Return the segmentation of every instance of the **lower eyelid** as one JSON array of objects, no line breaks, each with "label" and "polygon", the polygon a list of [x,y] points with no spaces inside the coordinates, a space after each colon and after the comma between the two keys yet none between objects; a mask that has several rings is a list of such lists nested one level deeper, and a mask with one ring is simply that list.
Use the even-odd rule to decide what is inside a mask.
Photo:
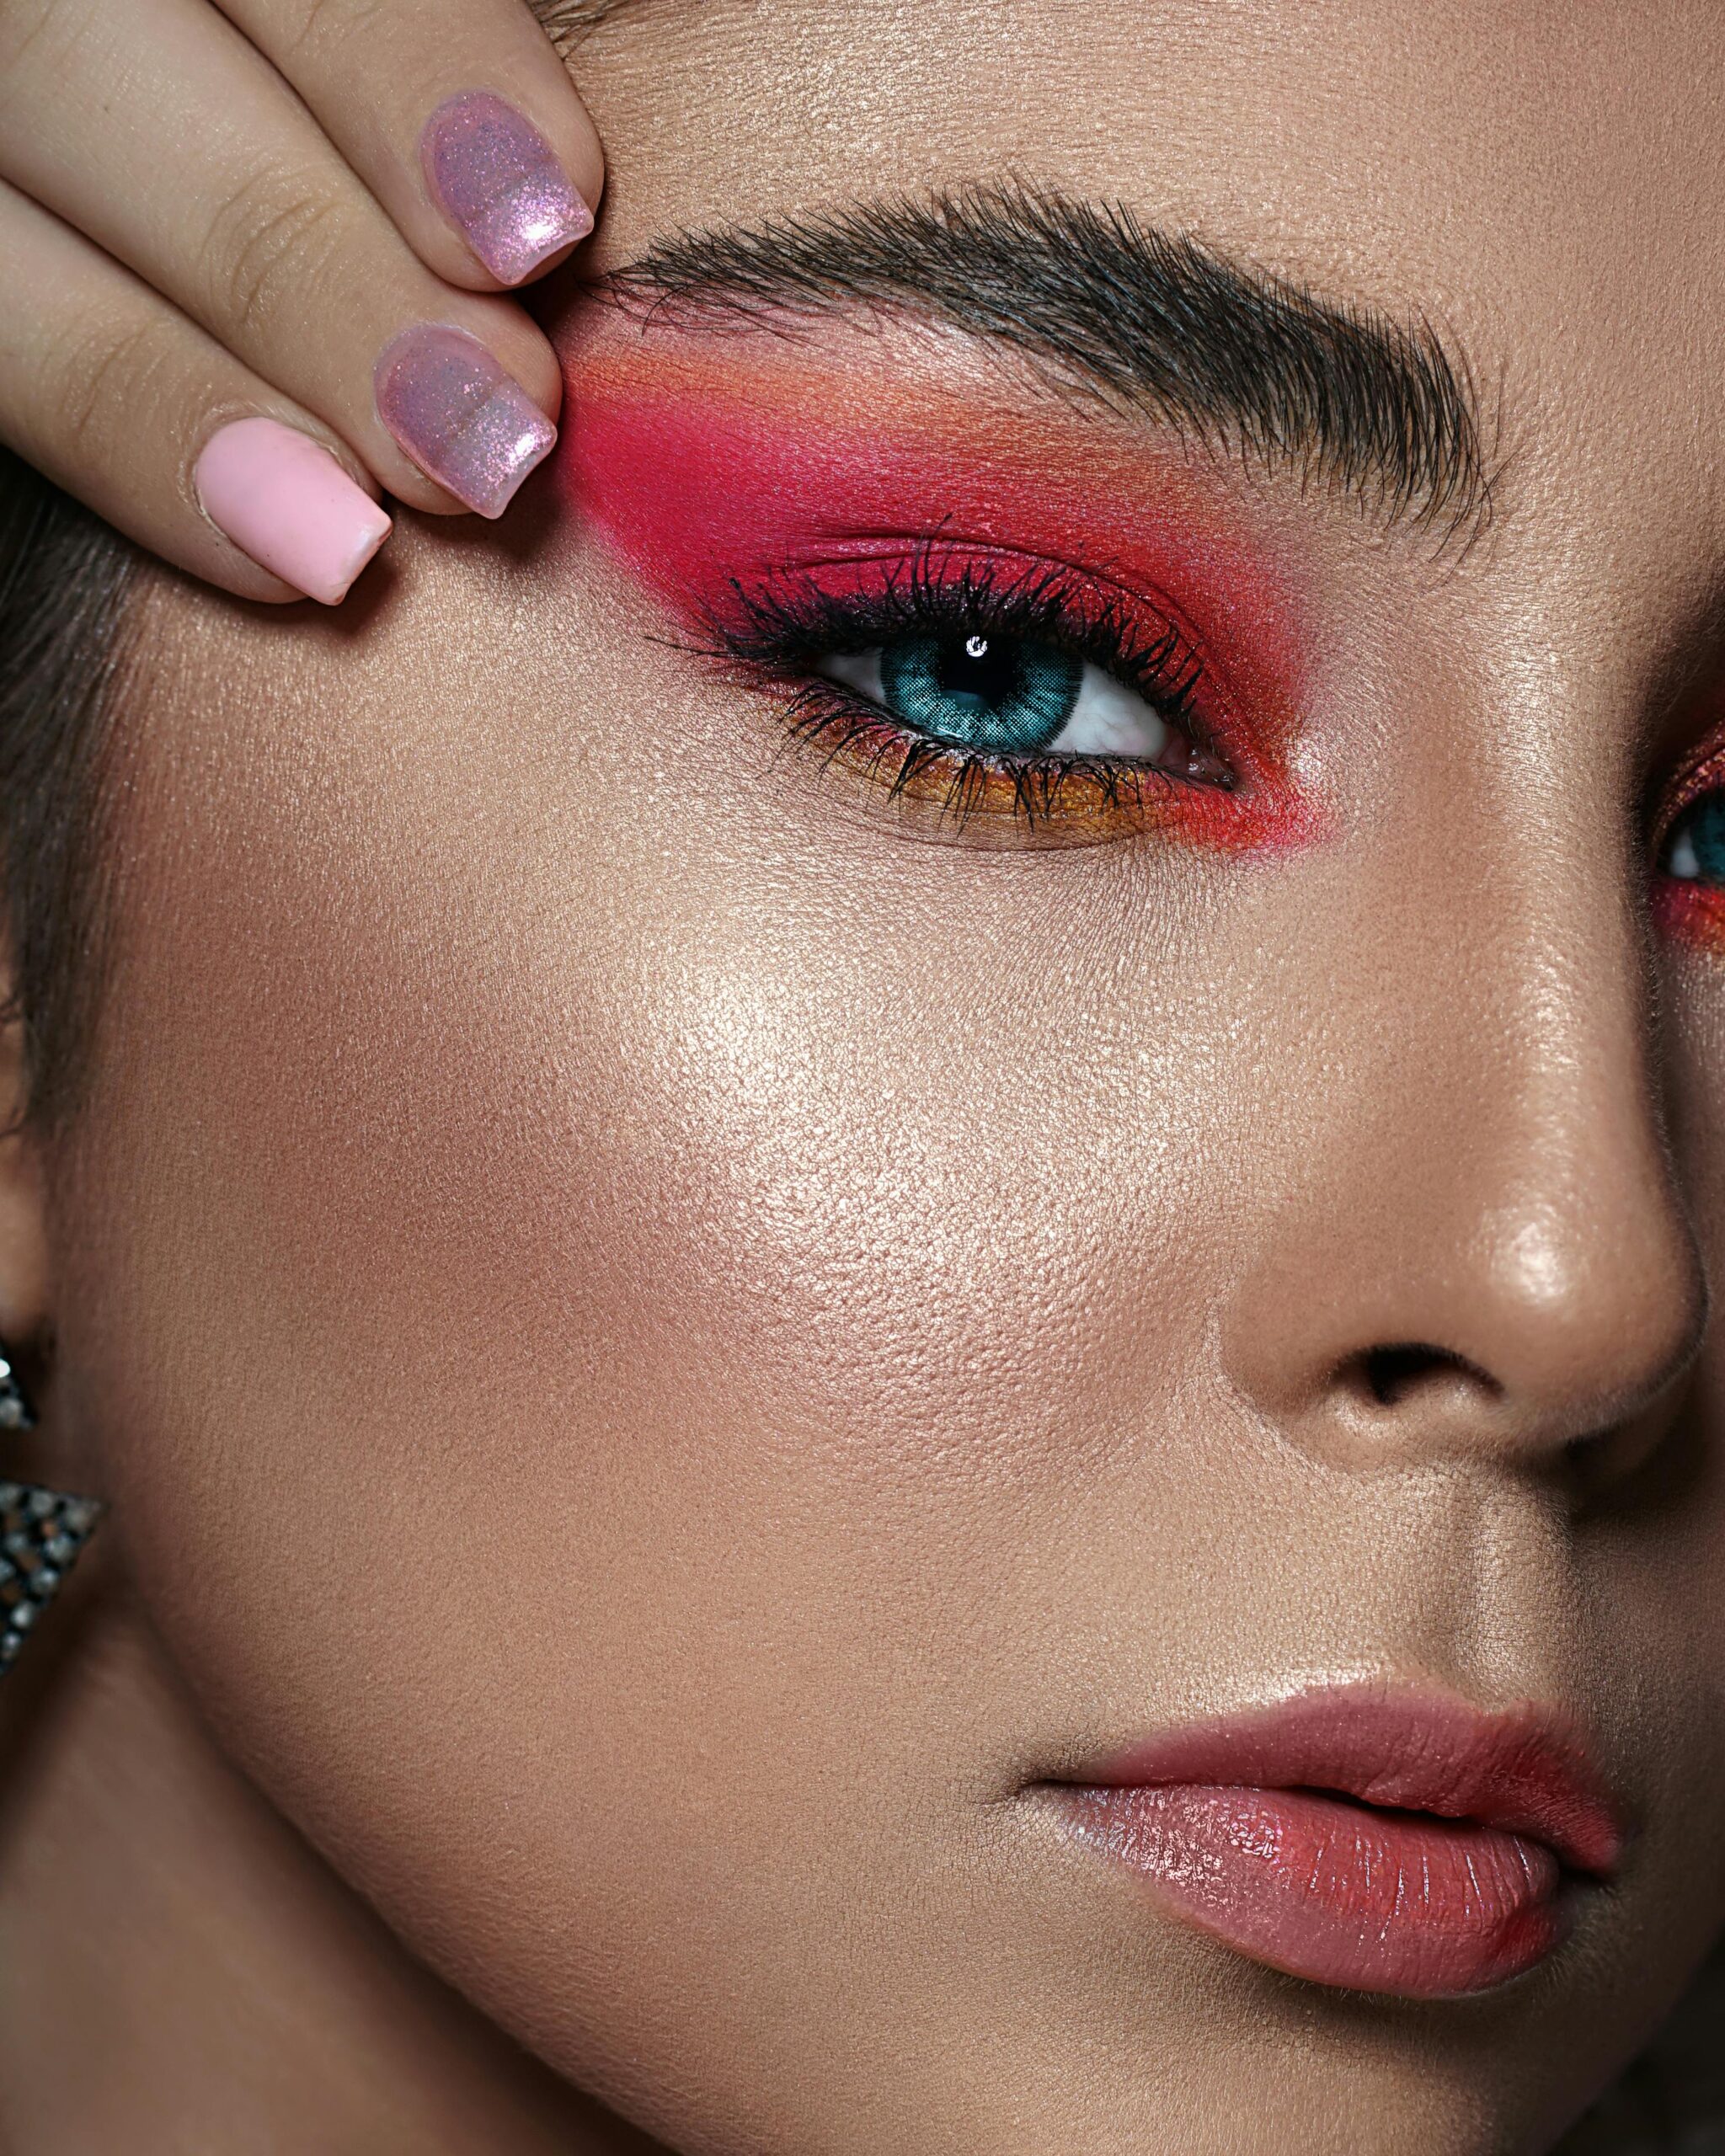
[{"label": "lower eyelid", "polygon": [[851,790],[872,823],[880,819],[905,836],[994,850],[1057,851],[1150,836],[1217,855],[1277,854],[1303,846],[1322,835],[1323,823],[1307,803],[1273,777],[1258,782],[1242,794],[1217,782],[1182,783],[1181,777],[1144,760],[1082,754],[1004,760],[921,734],[851,684],[835,684],[808,668],[787,670],[766,662],[729,660],[729,675],[756,696],[771,698],[787,751],[808,751],[814,782]]}]

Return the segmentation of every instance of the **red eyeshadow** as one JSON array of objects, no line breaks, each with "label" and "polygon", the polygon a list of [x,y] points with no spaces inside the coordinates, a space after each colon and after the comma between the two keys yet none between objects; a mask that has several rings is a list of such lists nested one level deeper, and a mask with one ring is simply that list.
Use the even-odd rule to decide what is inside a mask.
[{"label": "red eyeshadow", "polygon": [[1675,940],[1713,954],[1725,955],[1725,889],[1697,880],[1660,875],[1654,883],[1652,905],[1654,925]]},{"label": "red eyeshadow", "polygon": [[578,371],[579,419],[565,430],[558,470],[579,516],[686,625],[710,624],[739,583],[814,574],[827,592],[862,586],[921,546],[952,560],[983,556],[1068,567],[1108,595],[1178,629],[1199,655],[1208,686],[1202,723],[1242,782],[1236,791],[1188,784],[1170,787],[1157,825],[1229,850],[1284,846],[1310,835],[1312,819],[1295,797],[1284,754],[1296,734],[1302,664],[1291,597],[1231,523],[1215,488],[1182,462],[1097,448],[1078,426],[1033,426],[995,408],[975,408],[952,396],[883,387],[864,423],[834,403],[819,374],[778,364],[746,368],[732,360],[654,366],[636,353]]}]

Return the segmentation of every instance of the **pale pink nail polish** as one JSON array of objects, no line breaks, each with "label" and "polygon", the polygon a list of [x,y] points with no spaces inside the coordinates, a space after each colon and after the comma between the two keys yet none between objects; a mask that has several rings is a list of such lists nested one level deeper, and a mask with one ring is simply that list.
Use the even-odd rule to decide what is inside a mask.
[{"label": "pale pink nail polish", "polygon": [[515,108],[491,92],[469,91],[446,99],[427,120],[421,142],[423,166],[429,192],[492,275],[506,286],[518,282],[553,254],[591,232],[594,218],[543,134]]},{"label": "pale pink nail polish", "polygon": [[379,358],[373,377],[377,405],[382,421],[411,461],[467,506],[489,519],[499,516],[524,479],[548,455],[558,437],[554,424],[482,343],[464,332],[443,324],[419,325],[397,336]]},{"label": "pale pink nail polish", "polygon": [[305,594],[327,605],[337,605],[391,531],[391,520],[321,445],[303,432],[268,417],[254,416],[228,423],[211,436],[196,461],[193,480],[204,511],[228,538],[259,564]]}]

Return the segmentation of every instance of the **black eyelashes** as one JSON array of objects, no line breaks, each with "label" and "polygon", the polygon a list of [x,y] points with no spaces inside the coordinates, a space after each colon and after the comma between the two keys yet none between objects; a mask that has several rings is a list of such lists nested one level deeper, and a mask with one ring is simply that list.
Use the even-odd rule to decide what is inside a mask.
[{"label": "black eyelashes", "polygon": [[[1230,761],[1210,747],[1197,707],[1206,680],[1203,662],[1182,628],[1094,570],[938,536],[793,566],[751,578],[735,574],[703,611],[692,648],[758,691],[790,691],[778,712],[783,744],[814,751],[822,766],[841,764],[884,788],[889,798],[914,800],[952,829],[979,818],[1032,826],[1066,825],[1069,835],[1127,828],[1183,794],[1228,794],[1236,783]],[[871,652],[905,638],[968,639],[971,635],[1048,645],[1104,673],[1143,699],[1188,753],[1183,771],[1145,758],[1111,753],[977,748],[931,732],[823,671],[822,661]]]},{"label": "black eyelashes", "polygon": [[726,606],[708,614],[708,649],[782,679],[802,675],[823,655],[859,653],[911,633],[952,636],[975,631],[1046,643],[1111,675],[1142,696],[1170,723],[1184,727],[1203,679],[1202,665],[1179,630],[1171,624],[1146,624],[1122,594],[1068,565],[1009,559],[937,541],[922,542],[913,552],[783,570],[753,584],[733,578]]}]

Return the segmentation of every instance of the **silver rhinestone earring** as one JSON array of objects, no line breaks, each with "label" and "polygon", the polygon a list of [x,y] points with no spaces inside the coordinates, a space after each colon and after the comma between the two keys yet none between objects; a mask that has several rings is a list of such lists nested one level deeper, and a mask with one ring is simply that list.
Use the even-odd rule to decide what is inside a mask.
[{"label": "silver rhinestone earring", "polygon": [[[97,1502],[0,1478],[0,1678],[3,1675],[25,1645],[33,1627],[57,1591],[96,1524],[102,1508]],[[3,1342],[0,1342],[0,1432],[32,1428],[35,1419]]]}]

